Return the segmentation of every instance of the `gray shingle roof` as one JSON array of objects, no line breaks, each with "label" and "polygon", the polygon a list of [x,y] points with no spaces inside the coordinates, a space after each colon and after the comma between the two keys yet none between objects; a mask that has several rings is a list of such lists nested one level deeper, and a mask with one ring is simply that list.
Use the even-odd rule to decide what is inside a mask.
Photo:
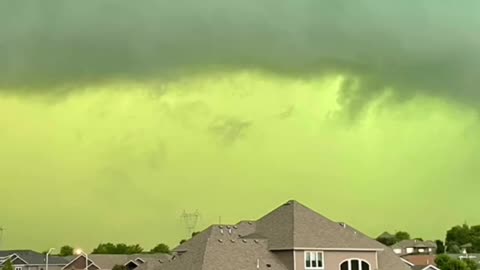
[{"label": "gray shingle roof", "polygon": [[323,248],[354,249],[384,249],[383,245],[371,239],[350,227],[331,220],[319,214],[299,203],[295,201],[290,201],[271,212],[256,222],[256,232],[269,238],[269,249],[274,250],[311,247]]},{"label": "gray shingle roof", "polygon": [[[241,235],[249,232],[253,228],[240,224],[227,227],[223,225],[214,225],[194,237],[182,245],[175,249],[176,254],[171,261],[162,264],[159,269],[164,270],[202,270],[233,269],[237,270],[246,269],[256,269],[257,262],[263,265],[269,264],[273,270],[288,270],[279,260],[274,253],[270,252],[268,248],[268,241],[265,239],[251,239],[241,238]],[[250,226],[255,227],[252,223]]]},{"label": "gray shingle roof", "polygon": [[[168,261],[171,255],[158,253],[159,254],[128,254],[130,255],[122,254],[91,254],[87,257],[96,265],[102,269],[112,269],[116,265],[126,265],[129,261],[133,261],[140,265],[135,269],[149,269],[149,267],[152,267],[161,261]],[[145,262],[143,264],[135,261],[139,258]],[[149,264],[148,265],[138,268],[144,264]]]},{"label": "gray shingle roof", "polygon": [[411,247],[426,248],[436,248],[436,244],[434,242],[430,241],[410,240],[403,240],[391,246],[393,248],[407,248]]},{"label": "gray shingle roof", "polygon": [[387,247],[368,237],[349,226],[332,221],[324,217],[295,201],[290,201],[255,222],[244,221],[232,226],[222,225],[213,225],[183,244],[174,249],[175,253],[173,259],[160,265],[159,270],[215,270],[220,269],[229,270],[256,269],[257,262],[263,270],[267,264],[274,270],[286,270],[290,268],[283,264],[277,256],[278,250],[291,250],[295,248],[358,249],[370,249],[378,252],[379,270],[405,270],[409,269],[404,262]]},{"label": "gray shingle roof", "polygon": [[[41,265],[46,263],[45,262],[46,256],[43,254],[35,251],[29,250],[4,250],[0,251],[0,257],[4,257],[9,256],[15,254],[25,261],[29,264]],[[50,255],[49,258],[49,264],[54,265],[66,265],[69,261],[62,257],[54,256]]]}]

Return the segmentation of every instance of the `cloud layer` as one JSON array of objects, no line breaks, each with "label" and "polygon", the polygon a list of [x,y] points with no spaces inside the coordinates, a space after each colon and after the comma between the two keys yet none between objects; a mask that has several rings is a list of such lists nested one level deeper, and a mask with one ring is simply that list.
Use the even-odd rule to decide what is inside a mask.
[{"label": "cloud layer", "polygon": [[[381,102],[372,102],[358,120],[352,123],[340,122],[337,99],[341,78],[301,80],[249,72],[201,76],[167,84],[164,95],[152,99],[151,85],[140,83],[109,84],[76,91],[55,103],[46,103],[31,97],[0,97],[0,183],[8,188],[0,195],[0,207],[5,214],[0,221],[8,230],[2,246],[6,248],[33,248],[41,250],[66,244],[90,249],[100,242],[116,242],[139,243],[148,248],[165,241],[173,246],[186,235],[180,216],[183,210],[194,211],[198,208],[203,215],[198,230],[215,223],[220,215],[224,223],[234,223],[244,219],[256,219],[288,199],[296,198],[333,219],[344,221],[373,236],[387,230],[407,230],[413,235],[430,239],[443,238],[446,228],[467,221],[471,224],[480,224],[480,214],[464,205],[472,205],[478,196],[480,167],[480,126],[472,109],[429,98],[414,98],[407,102],[386,106]],[[439,197],[442,201],[442,211],[437,210]]]},{"label": "cloud layer", "polygon": [[195,1],[141,1],[111,0],[97,1],[47,0],[42,2],[28,1],[1,1],[0,6],[0,90],[18,92],[22,88],[39,91],[50,91],[54,88],[113,79],[141,80],[146,79],[163,79],[167,77],[214,70],[243,69],[258,69],[300,77],[316,76],[327,73],[341,73],[351,76],[353,82],[344,86],[344,102],[355,104],[370,100],[386,88],[393,88],[398,97],[409,97],[418,93],[445,96],[468,103],[478,101],[478,92],[480,64],[480,19],[477,15],[480,5],[479,1],[464,1],[461,5],[452,1],[346,1],[320,1],[308,0],[286,1],[233,1],[217,0]]}]

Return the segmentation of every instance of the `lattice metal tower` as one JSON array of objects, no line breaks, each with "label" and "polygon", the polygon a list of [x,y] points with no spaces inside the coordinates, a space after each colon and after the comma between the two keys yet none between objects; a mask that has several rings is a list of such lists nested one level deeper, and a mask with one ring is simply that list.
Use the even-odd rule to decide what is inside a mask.
[{"label": "lattice metal tower", "polygon": [[189,213],[184,210],[182,216],[181,214],[181,218],[183,218],[185,226],[187,232],[187,236],[188,238],[192,237],[192,233],[194,232],[198,222],[200,215],[199,211],[197,209],[195,212],[191,213]]}]

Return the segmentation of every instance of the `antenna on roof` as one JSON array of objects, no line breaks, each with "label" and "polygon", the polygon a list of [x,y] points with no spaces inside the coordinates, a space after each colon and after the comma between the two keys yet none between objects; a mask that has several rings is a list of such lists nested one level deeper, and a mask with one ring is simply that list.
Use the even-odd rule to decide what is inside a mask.
[{"label": "antenna on roof", "polygon": [[188,238],[192,237],[192,233],[193,233],[196,227],[200,214],[198,210],[192,213],[188,213],[184,210],[182,215],[181,216],[184,220],[185,225],[187,232],[188,235],[187,236]]}]

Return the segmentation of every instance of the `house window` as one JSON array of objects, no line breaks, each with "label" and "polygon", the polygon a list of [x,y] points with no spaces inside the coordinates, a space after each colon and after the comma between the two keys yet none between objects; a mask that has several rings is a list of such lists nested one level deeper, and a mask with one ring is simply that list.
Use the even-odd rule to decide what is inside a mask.
[{"label": "house window", "polygon": [[413,253],[414,252],[414,248],[406,248],[406,253]]},{"label": "house window", "polygon": [[323,269],[324,267],[323,263],[324,259],[323,252],[316,252],[306,251],[305,254],[305,269]]},{"label": "house window", "polygon": [[366,261],[358,259],[350,259],[345,261],[340,264],[340,270],[370,270],[370,264]]},{"label": "house window", "polygon": [[394,249],[393,251],[395,252],[393,253],[400,254],[402,253],[402,249]]},{"label": "house window", "polygon": [[15,270],[22,270],[22,267],[15,267]]},{"label": "house window", "polygon": [[422,253],[426,251],[422,248],[420,249],[419,250],[420,253]]}]

